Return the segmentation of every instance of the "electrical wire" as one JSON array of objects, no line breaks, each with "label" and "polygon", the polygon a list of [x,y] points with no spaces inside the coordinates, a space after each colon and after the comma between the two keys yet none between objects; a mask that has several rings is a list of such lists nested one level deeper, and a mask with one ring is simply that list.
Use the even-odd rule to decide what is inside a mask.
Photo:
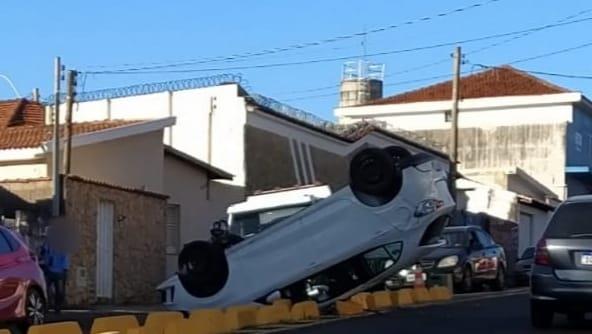
[{"label": "electrical wire", "polygon": [[[251,52],[240,53],[228,56],[219,56],[207,58],[196,58],[173,62],[162,62],[138,64],[134,64],[130,63],[117,65],[91,65],[86,68],[103,68],[126,67],[134,67],[134,70],[143,70],[164,68],[185,66],[238,59],[239,58],[248,58],[265,55],[279,53],[327,44],[365,36],[419,23],[433,20],[439,18],[467,11],[494,3],[504,1],[502,0],[487,0],[433,15],[431,16],[426,16],[410,20],[400,23],[340,36],[333,37],[311,42],[290,45],[286,47],[282,47]],[[127,71],[132,69],[123,69]]]},{"label": "electrical wire", "polygon": [[[358,58],[360,55],[352,55],[350,56],[334,57],[330,58],[312,59],[300,61],[277,63],[227,67],[204,68],[194,69],[164,70],[154,70],[146,71],[135,69],[107,71],[88,71],[85,73],[94,74],[123,74],[127,75],[132,74],[150,74],[173,73],[187,73],[202,72],[225,71],[281,67],[322,63],[329,62],[341,61]],[[405,53],[420,51],[439,48],[461,44],[470,43],[520,34],[530,31],[539,31],[555,27],[590,21],[592,20],[592,17],[586,18],[559,23],[551,24],[528,29],[473,38],[435,44],[411,48],[386,51],[367,54],[367,56],[380,56]]]},{"label": "electrical wire", "polygon": [[[482,52],[493,48],[528,36],[535,33],[549,28],[542,29],[542,26],[541,29],[534,28],[511,38],[496,42],[475,50],[464,53],[463,55],[470,55]],[[409,73],[425,69],[449,62],[450,58],[443,58],[443,59],[425,64],[394,72],[384,75],[385,78],[396,75]],[[279,95],[283,95],[304,93],[328,90],[340,87],[340,84],[302,90],[279,93]],[[588,13],[592,12],[592,9],[585,9],[556,21],[552,24],[561,24]],[[310,97],[315,97],[332,96],[329,94],[323,94],[319,95],[313,95]]]}]

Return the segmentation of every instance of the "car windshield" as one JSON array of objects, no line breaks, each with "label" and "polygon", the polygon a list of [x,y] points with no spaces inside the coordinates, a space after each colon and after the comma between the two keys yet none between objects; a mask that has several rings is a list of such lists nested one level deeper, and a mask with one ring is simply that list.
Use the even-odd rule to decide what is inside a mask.
[{"label": "car windshield", "polygon": [[234,215],[231,223],[230,230],[233,234],[239,235],[242,237],[248,237],[258,233],[293,215],[309,206],[308,204],[306,205],[269,209],[267,210]]},{"label": "car windshield", "polygon": [[464,232],[456,231],[455,232],[449,231],[444,231],[443,235],[442,233],[442,237],[446,242],[447,243],[443,247],[450,248],[454,248],[465,247],[467,244],[467,240],[466,235]]},{"label": "car windshield", "polygon": [[592,203],[569,203],[559,207],[550,222],[545,234],[547,238],[592,238],[592,223],[589,217],[592,216]]}]

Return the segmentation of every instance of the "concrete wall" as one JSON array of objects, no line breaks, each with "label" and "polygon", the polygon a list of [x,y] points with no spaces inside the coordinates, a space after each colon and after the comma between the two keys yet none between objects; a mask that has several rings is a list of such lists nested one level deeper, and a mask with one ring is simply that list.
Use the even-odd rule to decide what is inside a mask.
[{"label": "concrete wall", "polygon": [[44,161],[39,162],[31,161],[24,161],[20,162],[13,162],[3,163],[0,167],[0,180],[9,180],[22,179],[37,178],[48,177],[48,171],[46,165]]},{"label": "concrete wall", "polygon": [[[577,93],[568,93],[566,94],[554,94],[534,96],[517,96],[471,99],[461,100],[459,104],[459,127],[492,127],[525,124],[550,124],[572,122],[572,103],[579,100],[581,96]],[[385,121],[395,127],[410,131],[434,129],[450,129],[450,123],[445,121],[445,112],[450,110],[451,104],[448,100],[439,102],[422,102],[402,104],[378,105],[373,105],[335,109],[334,113],[341,124],[348,124],[364,119],[369,119]]]},{"label": "concrete wall", "polygon": [[573,122],[568,125],[567,138],[566,137],[567,151],[567,166],[592,166],[592,115],[581,109],[574,109]]},{"label": "concrete wall", "polygon": [[333,192],[349,184],[349,162],[347,158],[318,148],[312,147],[311,150],[311,155],[314,165],[314,169],[316,174],[316,178],[321,182],[329,185]]},{"label": "concrete wall", "polygon": [[[72,149],[72,160],[71,164],[72,174],[113,184],[162,193],[163,189],[162,173],[163,169],[163,147],[161,141],[162,131],[155,131],[149,133],[78,147]],[[51,172],[51,157],[48,157],[48,172]]]},{"label": "concrete wall", "polygon": [[[205,240],[210,238],[209,232],[212,222],[226,217],[226,210],[229,205],[244,200],[244,188],[233,185],[212,180],[208,183],[205,172],[194,167],[169,155],[165,155],[164,164],[164,172],[163,179],[165,192],[169,197],[168,204],[177,204],[180,208],[180,223],[179,234],[180,246],[194,240]],[[167,275],[172,273],[176,270],[177,254],[168,254],[167,259]],[[208,196],[208,185],[209,187],[209,199]]]},{"label": "concrete wall", "polygon": [[[565,198],[565,155],[565,137],[567,124],[535,124],[531,125],[502,126],[489,129],[469,128],[459,130],[459,168],[462,172],[473,173],[511,170],[518,167],[547,187],[560,198]],[[449,139],[449,130],[418,131],[418,133],[432,141],[439,143],[446,143]]]},{"label": "concrete wall", "polygon": [[[234,175],[234,185],[244,186],[245,179],[244,154],[243,144],[244,140],[243,128],[246,121],[246,110],[244,98],[238,96],[238,84],[229,84],[205,88],[150,94],[95,101],[76,103],[73,116],[74,122],[110,119],[151,119],[172,116],[176,116],[176,125],[169,129],[165,130],[162,136],[164,143],[199,159],[205,161]],[[208,160],[208,142],[212,144],[211,160]],[[210,114],[211,112],[211,131],[208,131]],[[211,132],[211,141],[207,138]]]}]

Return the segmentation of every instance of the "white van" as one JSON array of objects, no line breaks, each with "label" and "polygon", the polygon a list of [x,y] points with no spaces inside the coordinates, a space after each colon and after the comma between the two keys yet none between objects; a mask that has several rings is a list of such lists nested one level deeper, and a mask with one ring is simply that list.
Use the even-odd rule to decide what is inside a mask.
[{"label": "white van", "polygon": [[331,195],[331,191],[328,185],[310,185],[290,188],[285,188],[258,193],[247,197],[246,201],[231,205],[227,210],[230,232],[243,238],[249,238],[269,227],[270,227],[292,215]]}]

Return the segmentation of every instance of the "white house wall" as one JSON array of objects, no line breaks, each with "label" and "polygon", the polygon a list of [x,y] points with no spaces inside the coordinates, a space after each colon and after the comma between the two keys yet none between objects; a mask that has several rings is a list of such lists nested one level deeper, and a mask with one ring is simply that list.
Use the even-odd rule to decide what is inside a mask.
[{"label": "white house wall", "polygon": [[[501,126],[528,124],[552,124],[572,121],[572,105],[527,106],[485,109],[471,109],[463,108],[461,103],[459,115],[459,127],[479,127],[483,128]],[[450,128],[450,123],[445,120],[445,110],[388,112],[390,105],[372,106],[358,107],[362,112],[358,112],[354,115],[339,117],[339,122],[343,124],[350,124],[365,119],[370,119],[386,122],[392,126],[410,131],[421,130],[444,129]]]},{"label": "white house wall", "polygon": [[[176,116],[176,124],[170,129],[165,129],[161,141],[179,150],[203,161],[208,161],[208,115],[210,111],[212,97],[216,97],[216,106],[212,118],[212,145],[211,164],[234,175],[233,184],[244,185],[243,128],[246,121],[244,98],[238,96],[238,86],[233,84],[210,87],[133,96],[77,103],[74,106],[73,118],[74,122],[113,119],[151,119]],[[60,109],[64,115],[64,104]]]},{"label": "white house wall", "polygon": [[30,179],[48,177],[46,165],[45,163],[15,162],[15,164],[8,165],[4,165],[0,166],[0,180]]},{"label": "white house wall", "polygon": [[[209,231],[213,222],[226,217],[226,208],[231,204],[244,200],[244,188],[221,183],[214,180],[209,182],[209,199],[207,188],[208,184],[205,172],[173,157],[165,154],[163,180],[165,193],[170,196],[167,203],[179,205],[180,211],[179,237],[181,245],[196,240],[207,240],[210,236]],[[176,268],[177,255],[169,255],[167,262],[167,274],[171,274]]]}]

